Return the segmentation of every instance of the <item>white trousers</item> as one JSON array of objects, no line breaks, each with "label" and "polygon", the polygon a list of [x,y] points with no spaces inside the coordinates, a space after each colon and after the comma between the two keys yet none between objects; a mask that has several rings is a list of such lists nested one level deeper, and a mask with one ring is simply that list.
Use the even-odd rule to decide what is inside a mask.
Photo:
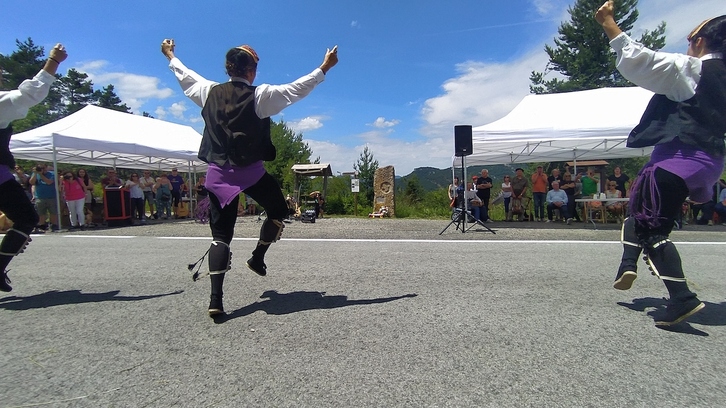
[{"label": "white trousers", "polygon": [[85,197],[77,200],[66,201],[67,206],[69,210],[70,217],[70,221],[71,225],[75,227],[79,226],[83,226],[85,222],[85,216],[84,211]]}]

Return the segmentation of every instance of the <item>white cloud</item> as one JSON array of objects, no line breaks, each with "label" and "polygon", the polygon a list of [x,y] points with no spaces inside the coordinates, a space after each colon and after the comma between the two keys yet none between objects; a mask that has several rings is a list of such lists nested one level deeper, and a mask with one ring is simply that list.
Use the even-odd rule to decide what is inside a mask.
[{"label": "white cloud", "polygon": [[726,14],[726,6],[722,0],[699,0],[696,7],[695,2],[686,2],[675,0],[641,0],[638,6],[639,18],[631,34],[637,39],[642,33],[644,29],[652,30],[662,21],[666,21],[666,51],[685,53],[687,48],[686,36],[697,26],[706,19]]},{"label": "white cloud", "polygon": [[164,99],[170,97],[174,92],[169,88],[159,86],[161,82],[159,78],[143,75],[121,72],[113,72],[107,70],[109,63],[103,60],[82,62],[76,69],[81,72],[85,72],[93,82],[96,89],[100,89],[110,84],[114,85],[115,91],[122,101],[128,105],[132,110],[136,112],[150,99]]},{"label": "white cloud", "polygon": [[372,126],[378,128],[386,128],[395,126],[400,123],[400,120],[394,119],[395,120],[386,121],[384,117],[379,117],[372,123],[371,123],[367,125]]},{"label": "white cloud", "polygon": [[174,117],[178,119],[183,119],[184,117],[184,113],[187,109],[184,102],[175,102],[177,103],[173,103],[168,109],[168,112]]},{"label": "white cloud", "polygon": [[326,119],[322,116],[310,116],[302,119],[298,121],[293,121],[285,122],[286,126],[287,126],[297,133],[302,133],[313,130],[323,127],[322,119]]},{"label": "white cloud", "polygon": [[353,20],[350,25],[352,29],[353,28],[360,28],[360,25],[358,21],[357,20]]}]

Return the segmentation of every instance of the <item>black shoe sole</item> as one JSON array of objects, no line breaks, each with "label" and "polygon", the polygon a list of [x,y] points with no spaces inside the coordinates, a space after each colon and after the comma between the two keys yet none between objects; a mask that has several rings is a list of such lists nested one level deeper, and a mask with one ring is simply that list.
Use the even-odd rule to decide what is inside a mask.
[{"label": "black shoe sole", "polygon": [[689,311],[680,316],[676,319],[670,322],[666,321],[656,321],[655,324],[657,326],[671,326],[677,324],[681,322],[703,309],[706,305],[701,301],[699,304]]},{"label": "black shoe sole", "polygon": [[614,282],[613,287],[619,290],[629,290],[632,286],[637,277],[637,273],[630,271],[625,271],[621,277]]}]

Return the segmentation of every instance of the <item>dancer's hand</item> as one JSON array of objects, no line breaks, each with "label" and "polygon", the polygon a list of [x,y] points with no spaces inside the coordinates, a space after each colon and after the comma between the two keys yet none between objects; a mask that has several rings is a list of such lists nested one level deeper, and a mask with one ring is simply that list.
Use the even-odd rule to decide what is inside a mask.
[{"label": "dancer's hand", "polygon": [[170,60],[174,58],[175,56],[174,54],[175,44],[173,39],[164,39],[161,44],[161,50],[162,54],[168,58]]},{"label": "dancer's hand", "polygon": [[614,1],[610,0],[604,3],[597,11],[595,15],[595,18],[598,23],[602,25],[606,22],[606,20],[610,19],[614,21]]},{"label": "dancer's hand", "polygon": [[324,74],[326,74],[330,68],[336,65],[338,61],[337,50],[337,45],[331,50],[327,49],[325,57],[323,62],[320,67]]}]

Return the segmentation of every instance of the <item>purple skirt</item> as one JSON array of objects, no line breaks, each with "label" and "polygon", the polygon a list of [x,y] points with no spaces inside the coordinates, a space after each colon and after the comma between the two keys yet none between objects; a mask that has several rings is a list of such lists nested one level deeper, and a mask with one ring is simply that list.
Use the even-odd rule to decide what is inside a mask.
[{"label": "purple skirt", "polygon": [[215,164],[209,164],[206,177],[205,186],[209,192],[213,193],[218,199],[222,208],[231,203],[241,192],[257,183],[266,172],[262,160],[246,166],[242,167],[226,164],[221,167]]}]

